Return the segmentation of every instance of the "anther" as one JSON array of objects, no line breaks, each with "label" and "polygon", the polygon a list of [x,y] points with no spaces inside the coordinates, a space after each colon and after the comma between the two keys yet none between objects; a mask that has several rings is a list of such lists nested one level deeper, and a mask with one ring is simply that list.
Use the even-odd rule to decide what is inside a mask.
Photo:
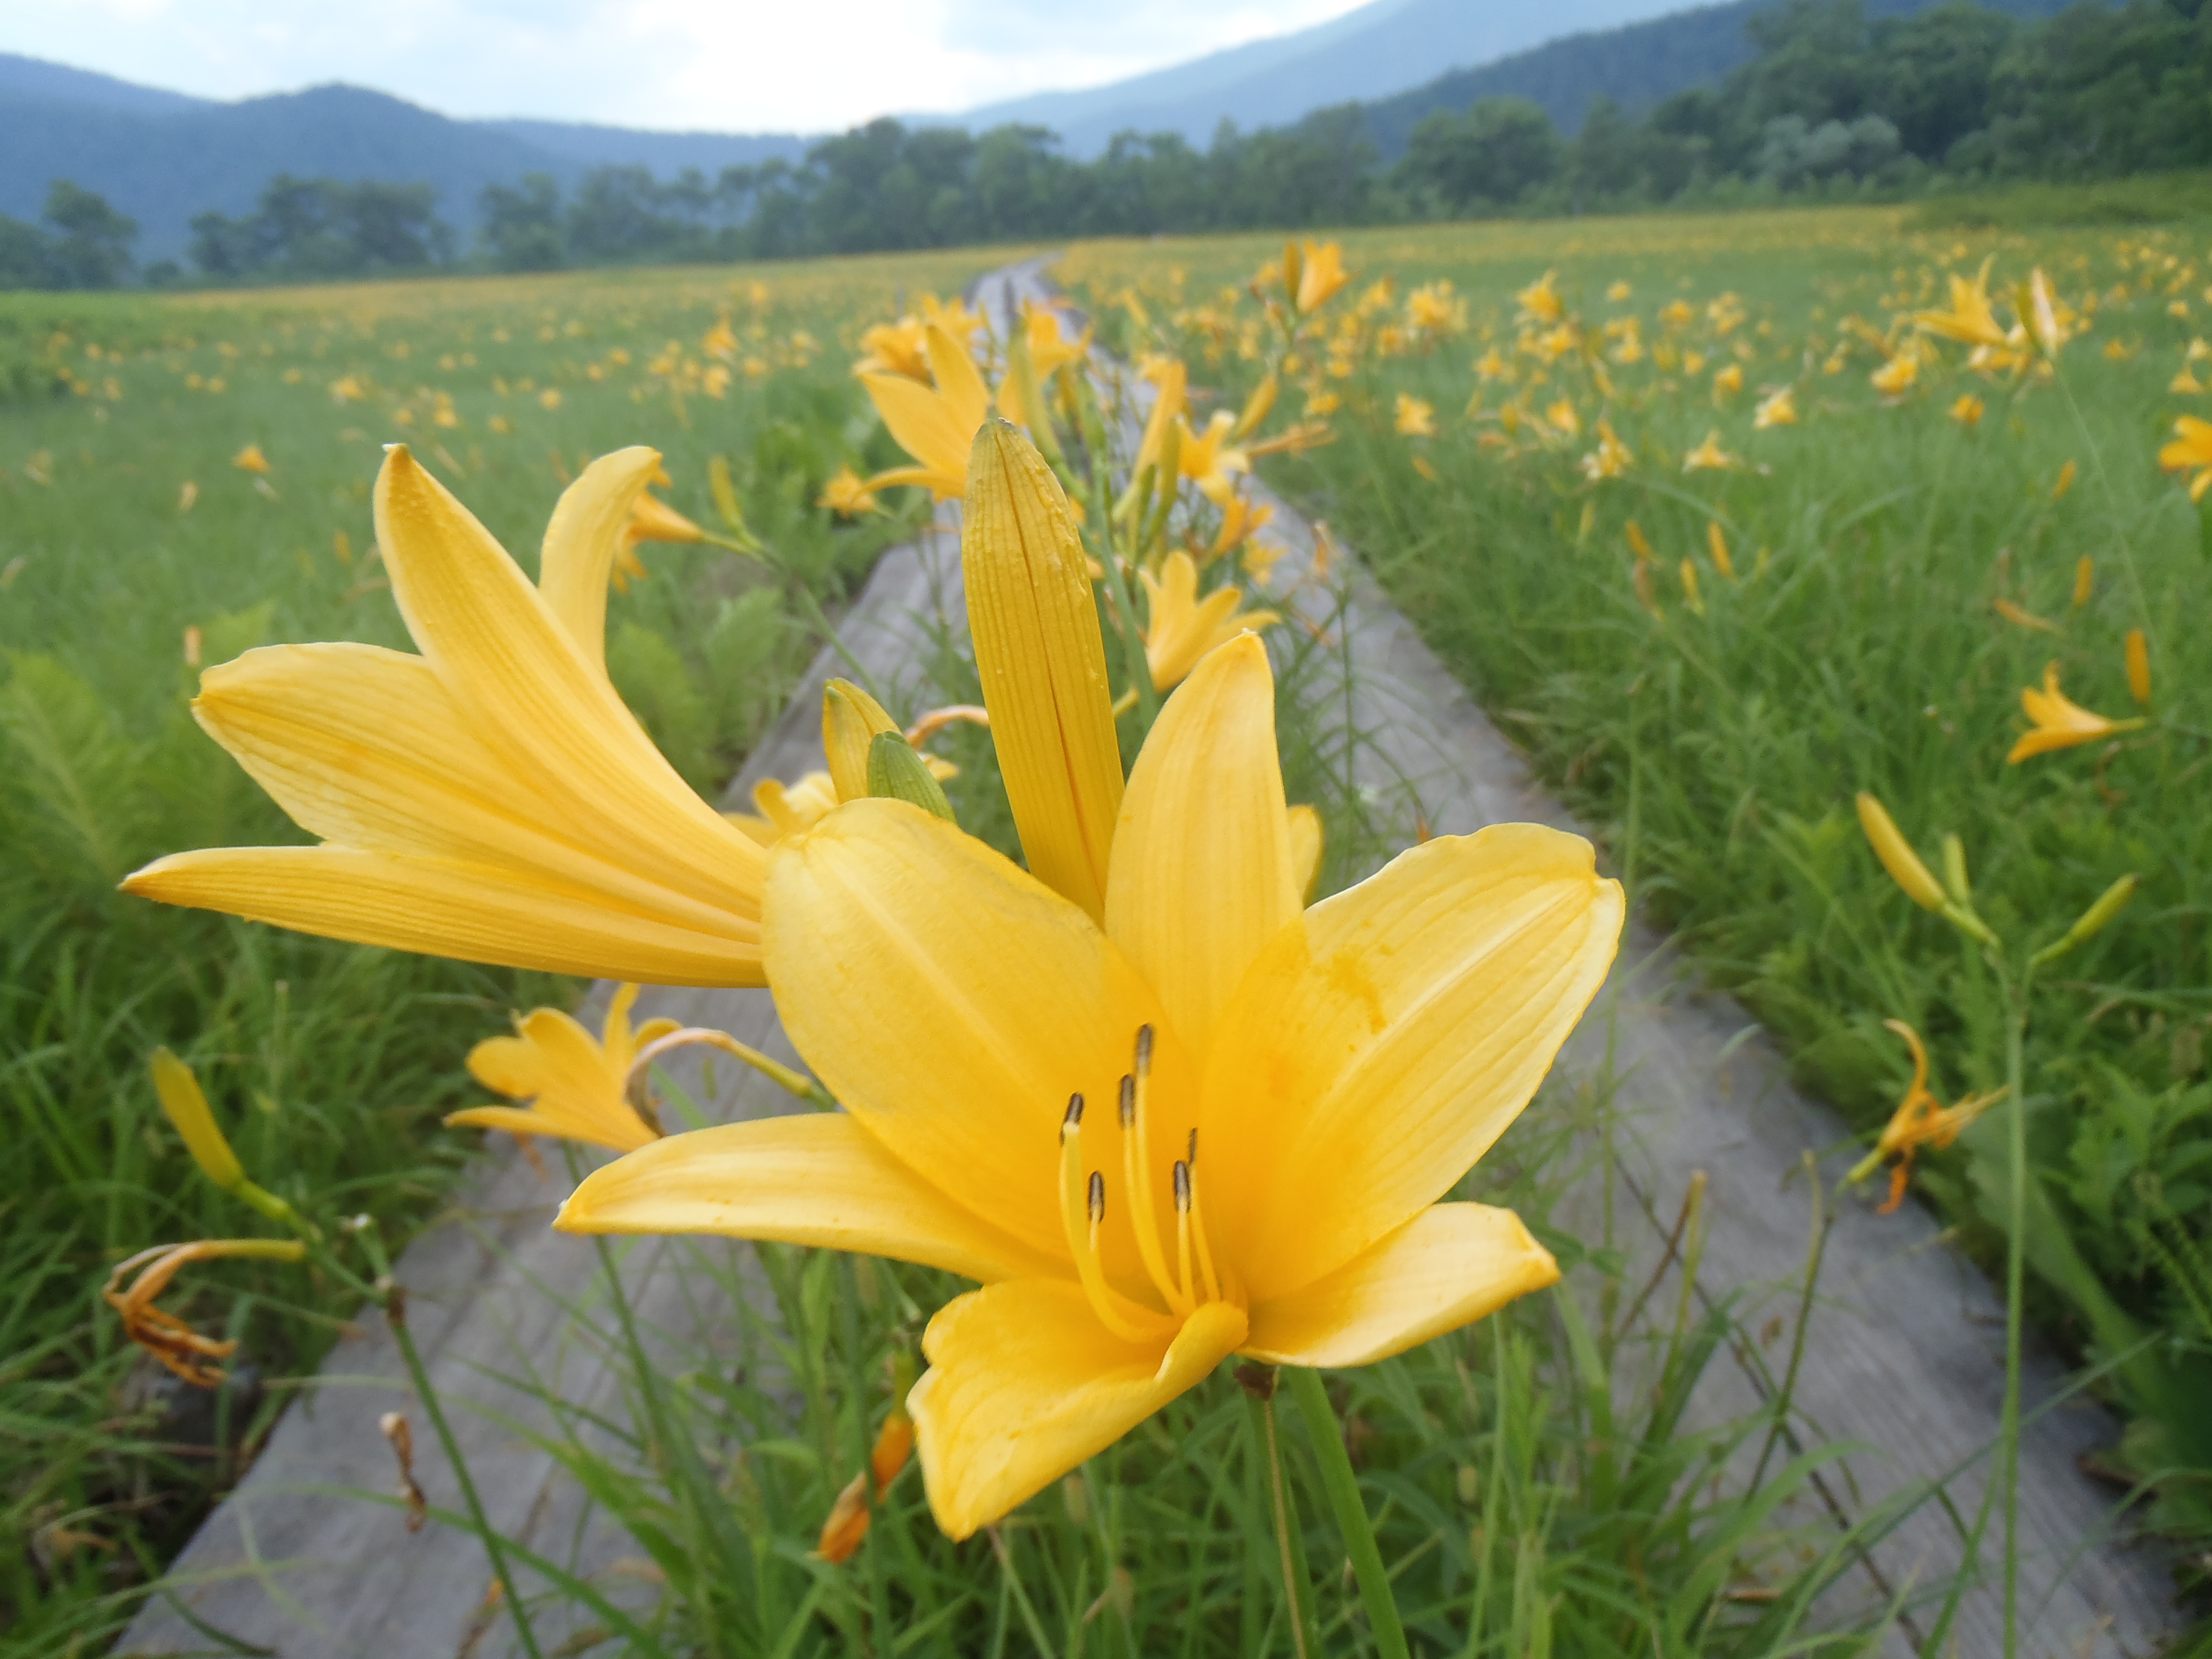
[{"label": "anther", "polygon": [[1133,1127],[1135,1115],[1137,1079],[1133,1075],[1124,1075],[1121,1080],[1119,1087],[1119,1119],[1121,1127],[1126,1131]]},{"label": "anther", "polygon": [[1196,1149],[1198,1142],[1198,1131],[1194,1126],[1188,1132],[1186,1162],[1194,1167],[1196,1160]]},{"label": "anther", "polygon": [[1188,1162],[1179,1161],[1173,1165],[1173,1186],[1175,1204],[1179,1213],[1187,1213],[1190,1208],[1191,1198],[1190,1170]]},{"label": "anther", "polygon": [[1105,1215],[1105,1188],[1103,1173],[1095,1170],[1089,1176],[1087,1205],[1090,1224],[1094,1230],[1103,1224]]},{"label": "anther", "polygon": [[1139,1027],[1135,1040],[1134,1070],[1139,1079],[1148,1075],[1152,1061],[1154,1041],[1153,1028],[1147,1024]]},{"label": "anther", "polygon": [[1079,1091],[1071,1095],[1060,1132],[1063,1139],[1079,1131],[1085,1110],[1085,1097]]}]

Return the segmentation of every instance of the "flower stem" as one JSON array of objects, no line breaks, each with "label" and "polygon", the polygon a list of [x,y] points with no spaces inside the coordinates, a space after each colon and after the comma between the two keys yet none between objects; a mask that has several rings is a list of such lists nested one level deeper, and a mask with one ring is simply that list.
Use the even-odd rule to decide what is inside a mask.
[{"label": "flower stem", "polygon": [[1255,1439],[1264,1460],[1268,1476],[1270,1504],[1295,1659],[1312,1659],[1313,1646],[1310,1636],[1310,1593],[1282,1457],[1273,1397],[1277,1372],[1253,1366],[1256,1383],[1247,1383],[1240,1374],[1240,1385],[1246,1387],[1248,1408]]},{"label": "flower stem", "polygon": [[1350,1556],[1372,1632],[1383,1659],[1409,1659],[1409,1651],[1388,1577],[1358,1485],[1342,1431],[1318,1372],[1304,1367],[1286,1367],[1284,1373],[1315,1445],[1325,1486]]},{"label": "flower stem", "polygon": [[544,1659],[496,1531],[489,1522],[477,1489],[408,1326],[404,1287],[391,1280],[389,1262],[372,1227],[362,1231],[363,1244],[377,1270],[377,1300],[398,1346],[417,1396],[432,1424],[466,1504],[473,1529],[483,1544],[525,1653],[532,1659]]},{"label": "flower stem", "polygon": [[2000,1431],[2005,1526],[2003,1573],[2003,1653],[2006,1659],[2014,1659],[2018,1652],[2019,1508],[2021,1360],[2027,1185],[2024,1049],[2032,964],[2016,985],[2008,982],[2007,1063],[2008,1143],[2005,1380]]}]

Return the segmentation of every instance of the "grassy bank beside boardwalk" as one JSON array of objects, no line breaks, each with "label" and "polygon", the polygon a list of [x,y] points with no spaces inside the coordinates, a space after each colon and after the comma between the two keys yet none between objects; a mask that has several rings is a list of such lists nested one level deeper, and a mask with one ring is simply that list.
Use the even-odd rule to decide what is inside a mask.
[{"label": "grassy bank beside boardwalk", "polygon": [[[1273,479],[1358,548],[1470,687],[1600,836],[1651,915],[1784,1041],[1800,1077],[1875,1137],[1913,1080],[1911,1049],[1884,1022],[1916,1027],[1945,1105],[2004,1084],[2006,1005],[1978,951],[1898,892],[1862,836],[1854,796],[1876,794],[1931,866],[1954,833],[1980,913],[2008,939],[2053,940],[2117,878],[2140,877],[2136,899],[2100,935],[2043,973],[2033,994],[2027,1063],[2033,1297],[2063,1346],[2113,1368],[2101,1386],[2139,1417],[2111,1471],[2118,1492],[2180,1465],[2200,1473],[2162,1484],[2154,1514],[2189,1537],[2212,1536],[2201,1401],[2212,1355],[2211,826],[2202,806],[2212,744],[2212,647],[2199,621],[2212,594],[2212,525],[2159,459],[2181,416],[2212,416],[2212,222],[2141,228],[1939,229],[1887,209],[1378,230],[1343,239],[1357,319],[1328,319],[1280,395],[1333,424],[1333,442],[1267,465]],[[1061,273],[1115,340],[1189,356],[1194,386],[1234,410],[1255,380],[1261,307],[1246,282],[1282,252],[1279,238],[1079,248]],[[1985,1114],[1951,1146],[1925,1148],[1911,1180],[1990,1261],[2001,1258],[2002,1114]],[[1999,334],[2033,309],[2026,285],[2045,272],[2062,343],[2051,374],[2031,334],[1983,355],[1918,325],[1985,270]],[[2082,741],[2008,763],[2048,670],[2092,722]],[[2148,684],[2128,666],[2132,630],[2147,642]]]}]

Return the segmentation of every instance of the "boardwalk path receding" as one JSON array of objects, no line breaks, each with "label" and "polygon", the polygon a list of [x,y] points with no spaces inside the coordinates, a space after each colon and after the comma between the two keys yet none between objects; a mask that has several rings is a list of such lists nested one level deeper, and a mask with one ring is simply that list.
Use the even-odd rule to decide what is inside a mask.
[{"label": "boardwalk path receding", "polygon": [[[435,1528],[409,1536],[392,1510],[329,1494],[334,1486],[388,1490],[393,1468],[375,1416],[405,1402],[405,1382],[388,1335],[371,1319],[280,1425],[256,1466],[176,1563],[195,1618],[294,1659],[377,1653],[388,1659],[508,1653],[506,1626],[485,1620],[488,1565],[474,1541]],[[1656,1264],[1693,1172],[1710,1181],[1698,1296],[1758,1297],[1789,1284],[1804,1260],[1808,1218],[1802,1157],[1844,1140],[1839,1121],[1791,1089],[1778,1055],[1732,1001],[1700,994],[1660,939],[1634,927],[1608,986],[1560,1062],[1567,1078],[1609,1081],[1626,1132],[1624,1243],[1632,1261]],[[1831,1234],[1798,1394],[1807,1438],[1863,1443],[1848,1469],[1824,1477],[1839,1510],[1968,1459],[1993,1438],[2002,1386],[2002,1308],[1985,1278],[1948,1248],[1934,1219],[1914,1205],[1887,1218],[1846,1203]],[[483,1375],[530,1360],[569,1398],[611,1397],[617,1382],[567,1337],[568,1317],[539,1285],[576,1286],[595,1271],[589,1244],[545,1230],[558,1195],[516,1157],[497,1156],[398,1264],[439,1388],[516,1411],[529,1404]],[[1347,607],[1312,600],[1309,620],[1342,633],[1352,678],[1349,720],[1374,738],[1358,763],[1377,789],[1412,780],[1432,830],[1454,834],[1511,819],[1577,827],[1371,580],[1352,565]],[[2172,1618],[2163,1575],[2111,1539],[2107,1497],[2076,1471],[2079,1454],[2111,1438],[2115,1425],[2095,1407],[2062,1404],[2031,1425],[2023,1459],[2027,1653],[2038,1659],[2147,1653]],[[923,618],[959,619],[957,552],[943,535],[886,557],[847,626],[847,642],[878,677],[894,680],[917,653]],[[550,1459],[465,1407],[453,1413],[495,1521],[542,1548],[575,1529],[584,1504]],[[1861,1601],[1952,1571],[1960,1553],[1955,1529],[1931,1506],[1881,1543],[1842,1600]],[[778,1053],[782,1041],[763,993],[649,991],[639,1010],[719,1026]],[[818,683],[836,670],[827,652],[739,782],[818,767]],[[1767,1374],[1748,1352],[1715,1362],[1698,1409],[1707,1420],[1741,1413],[1763,1397]],[[133,1626],[118,1651],[151,1655],[210,1650],[190,1622],[157,1601]],[[1002,328],[1021,300],[1049,297],[1042,258],[985,277],[978,297]],[[1275,586],[1305,592],[1316,544],[1305,520],[1262,489],[1289,552]],[[655,1320],[676,1329],[689,1311],[647,1247],[624,1269]],[[1954,1632],[1958,1651],[1974,1659],[2000,1653],[1996,1597],[1972,1595]],[[766,1088],[732,1079],[725,1068],[717,1116],[782,1109]],[[417,1469],[434,1504],[456,1501],[449,1474],[417,1421]],[[604,1568],[623,1553],[622,1540],[592,1533],[577,1565]],[[2030,1376],[2030,1407],[2058,1390],[2058,1368],[2039,1357]],[[1967,1513],[1980,1490],[1978,1471],[1954,1486]],[[1832,1186],[1845,1158],[1837,1153],[1820,1171]]]}]

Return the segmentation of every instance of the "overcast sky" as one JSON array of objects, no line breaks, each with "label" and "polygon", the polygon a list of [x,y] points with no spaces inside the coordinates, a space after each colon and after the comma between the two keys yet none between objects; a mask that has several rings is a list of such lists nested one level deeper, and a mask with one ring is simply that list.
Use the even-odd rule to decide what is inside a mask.
[{"label": "overcast sky", "polygon": [[199,95],[228,99],[340,80],[378,88],[455,116],[532,116],[667,129],[812,131],[841,129],[878,114],[906,111],[952,112],[1032,91],[1095,85],[1353,10],[1360,0],[11,0],[0,9],[0,48]]}]

